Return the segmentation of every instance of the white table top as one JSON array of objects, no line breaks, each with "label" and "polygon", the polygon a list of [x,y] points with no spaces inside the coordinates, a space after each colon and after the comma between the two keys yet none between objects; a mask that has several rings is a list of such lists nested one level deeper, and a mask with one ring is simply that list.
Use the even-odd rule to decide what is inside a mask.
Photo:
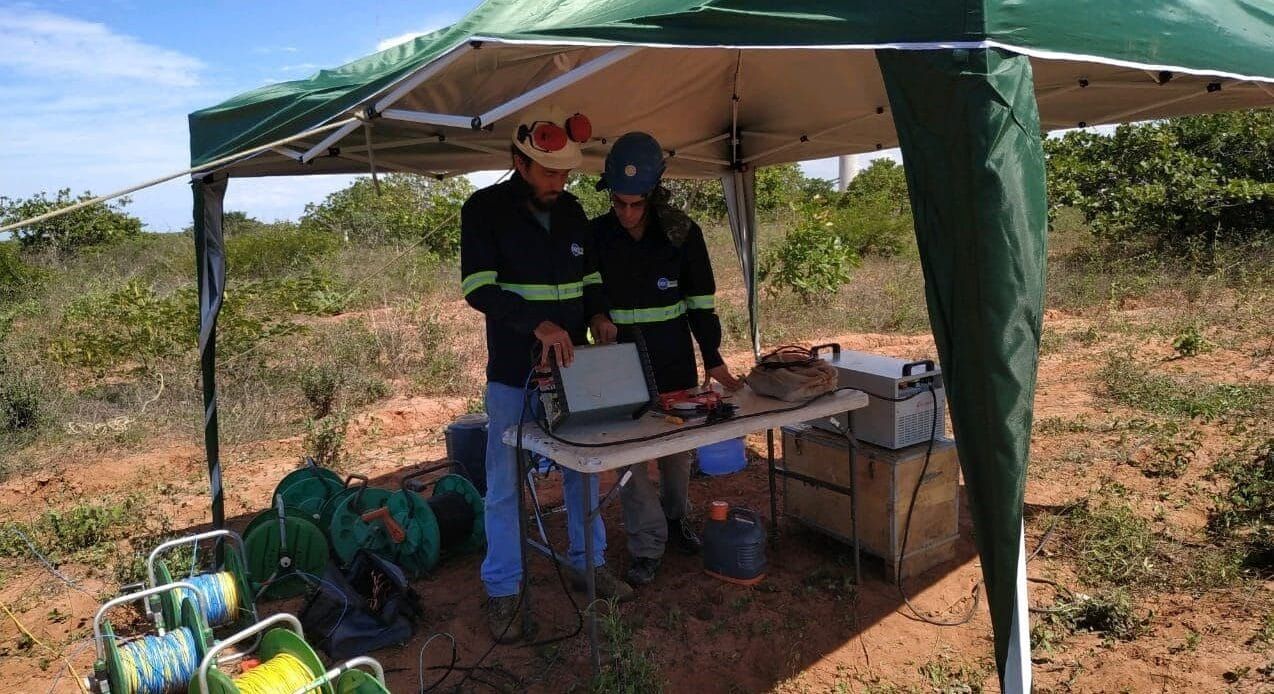
[{"label": "white table top", "polygon": [[[561,438],[585,444],[603,444],[609,441],[621,441],[684,429],[688,430],[648,441],[595,447],[566,444],[549,437],[535,422],[523,424],[523,448],[540,454],[567,468],[588,473],[602,472],[762,431],[833,415],[864,407],[868,404],[868,395],[858,390],[841,390],[815,400],[803,406],[755,394],[746,384],[740,391],[727,395],[726,401],[738,407],[733,418],[705,427],[689,428],[705,420],[701,418],[687,420],[685,425],[670,424],[662,414],[649,413],[635,421],[616,421],[562,426],[554,433]],[[517,426],[504,431],[503,442],[511,446],[516,445]]]}]

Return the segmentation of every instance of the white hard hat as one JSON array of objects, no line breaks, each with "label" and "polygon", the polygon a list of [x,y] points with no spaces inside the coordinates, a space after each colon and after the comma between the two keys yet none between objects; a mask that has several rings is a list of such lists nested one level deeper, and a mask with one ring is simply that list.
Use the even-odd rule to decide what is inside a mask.
[{"label": "white hard hat", "polygon": [[576,169],[582,162],[581,144],[591,138],[591,125],[586,117],[578,113],[571,115],[556,105],[535,106],[522,115],[512,137],[513,144],[523,153],[546,168],[558,170]]}]

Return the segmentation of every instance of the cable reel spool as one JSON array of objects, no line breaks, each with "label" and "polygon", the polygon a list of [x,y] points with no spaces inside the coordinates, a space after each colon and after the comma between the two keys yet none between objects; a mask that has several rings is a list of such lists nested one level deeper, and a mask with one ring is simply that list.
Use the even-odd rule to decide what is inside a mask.
[{"label": "cable reel spool", "polygon": [[258,581],[259,590],[258,599],[275,600],[301,595],[308,590],[310,583],[305,575],[320,575],[327,565],[329,550],[328,542],[322,530],[310,520],[308,515],[301,511],[287,509],[281,496],[275,498],[275,507],[260,514],[250,523],[245,534],[245,542],[248,574],[253,577],[265,577]]},{"label": "cable reel spool", "polygon": [[[292,694],[299,690],[335,694],[334,688],[326,681],[309,689],[310,683],[323,677],[326,671],[316,653],[305,640],[301,624],[295,616],[288,614],[275,614],[215,645],[203,655],[189,690],[191,694]],[[225,649],[254,637],[259,637],[259,645],[255,652],[260,664],[234,679],[216,668],[219,653]]]},{"label": "cable reel spool", "polygon": [[[86,678],[85,686],[89,691],[116,694],[165,694],[184,691],[192,683],[196,664],[209,653],[212,636],[203,619],[205,611],[198,588],[191,583],[178,581],[114,598],[103,605],[94,616],[93,627],[96,656],[93,675]],[[146,601],[153,596],[175,595],[178,607],[176,618],[170,623],[171,628],[156,635],[148,635],[123,643],[117,641],[113,627],[106,615],[111,608],[137,601]]]},{"label": "cable reel spool", "polygon": [[387,507],[393,493],[387,490],[369,487],[366,477],[359,476],[362,482],[356,487],[348,488],[333,500],[328,531],[334,553],[343,564],[349,565],[360,548],[384,556],[389,556],[393,545],[403,542],[405,538],[405,531]]},{"label": "cable reel spool", "polygon": [[327,502],[344,490],[345,485],[337,474],[329,469],[318,466],[308,455],[304,460],[304,466],[291,472],[280,481],[271,497],[273,500],[282,496],[284,505],[289,511],[294,510],[307,514],[309,520],[326,528],[321,522],[322,511]]},{"label": "cable reel spool", "polygon": [[[247,561],[243,540],[238,534],[228,530],[216,530],[163,542],[152,551],[147,560],[147,570],[150,585],[154,587],[174,583],[174,577],[167,563],[160,557],[167,551],[190,544],[195,544],[208,539],[227,540],[228,550],[224,552],[222,563],[218,571],[193,575],[183,580],[199,589],[205,624],[214,629],[231,626],[243,628],[257,621],[252,584],[247,568]],[[180,595],[175,592],[166,592],[154,597],[160,609],[150,609],[161,631],[177,623],[180,613]]]},{"label": "cable reel spool", "polygon": [[422,574],[433,569],[444,555],[476,551],[485,544],[484,506],[483,499],[471,482],[461,475],[447,474],[435,483],[430,497],[424,497],[423,485],[415,482],[416,478],[443,469],[445,465],[425,469],[405,476],[401,483],[403,496],[424,500],[424,512],[418,511],[414,520],[427,534],[417,556],[412,559],[423,567]]}]

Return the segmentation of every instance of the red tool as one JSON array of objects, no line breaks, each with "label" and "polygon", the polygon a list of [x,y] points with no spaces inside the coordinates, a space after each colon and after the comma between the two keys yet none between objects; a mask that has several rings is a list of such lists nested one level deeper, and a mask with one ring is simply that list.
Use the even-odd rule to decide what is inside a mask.
[{"label": "red tool", "polygon": [[406,534],[404,530],[395,520],[391,515],[389,509],[385,507],[382,507],[363,514],[360,518],[365,522],[380,521],[386,529],[391,539],[395,543],[400,543],[404,542],[406,538]]},{"label": "red tool", "polygon": [[[688,389],[660,394],[660,408],[666,411],[673,411],[679,409],[697,409],[701,408],[709,411],[721,406],[723,402],[721,395],[714,390],[698,391]],[[686,407],[690,404],[694,407]]]}]

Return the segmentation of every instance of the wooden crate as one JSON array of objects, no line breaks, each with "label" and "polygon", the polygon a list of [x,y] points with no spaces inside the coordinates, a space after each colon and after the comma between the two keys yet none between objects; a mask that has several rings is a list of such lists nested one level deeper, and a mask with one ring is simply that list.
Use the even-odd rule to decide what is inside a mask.
[{"label": "wooden crate", "polygon": [[[959,528],[959,464],[953,440],[941,439],[935,442],[929,465],[919,490],[907,540],[907,557],[900,557],[910,501],[925,462],[927,443],[893,451],[861,442],[855,459],[858,493],[859,542],[862,550],[884,560],[890,580],[895,580],[900,570],[905,579],[955,557]],[[848,443],[843,437],[802,424],[781,430],[785,468],[813,478],[849,488],[850,482]],[[846,543],[852,542],[853,524],[848,496],[791,479],[784,479],[785,514]]]}]

